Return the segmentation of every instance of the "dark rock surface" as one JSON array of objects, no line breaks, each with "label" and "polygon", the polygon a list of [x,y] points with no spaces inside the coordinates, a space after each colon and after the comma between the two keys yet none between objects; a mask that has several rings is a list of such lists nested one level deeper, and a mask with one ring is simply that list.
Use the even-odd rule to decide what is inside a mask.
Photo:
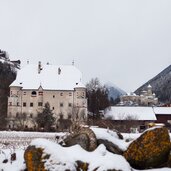
[{"label": "dark rock surface", "polygon": [[89,128],[85,127],[87,128],[83,127],[84,128],[78,127],[80,128],[75,129],[64,141],[67,147],[78,144],[83,148],[88,151],[92,151],[96,149],[97,147],[97,141],[96,136],[93,131]]},{"label": "dark rock surface", "polygon": [[103,144],[104,144],[104,145],[108,151],[113,153],[116,154],[122,155],[123,153],[123,152],[118,146],[107,140],[99,139],[97,141],[98,145]]}]

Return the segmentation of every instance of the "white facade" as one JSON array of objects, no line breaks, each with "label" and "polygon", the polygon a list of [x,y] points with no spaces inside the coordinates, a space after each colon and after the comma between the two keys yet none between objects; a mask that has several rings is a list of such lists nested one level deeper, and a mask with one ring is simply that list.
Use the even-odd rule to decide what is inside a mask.
[{"label": "white facade", "polygon": [[16,80],[10,85],[10,95],[8,98],[8,114],[7,118],[8,122],[8,128],[14,128],[18,126],[16,121],[19,114],[26,113],[28,120],[25,124],[26,127],[31,127],[35,126],[33,121],[37,115],[37,113],[42,111],[45,103],[49,102],[51,109],[52,109],[56,119],[56,123],[61,116],[65,119],[69,118],[74,119],[77,111],[80,120],[86,120],[87,116],[87,106],[86,89],[82,82],[82,75],[80,71],[76,67],[71,65],[65,66],[43,65],[41,65],[40,61],[38,65],[31,65],[29,64],[18,72]]}]

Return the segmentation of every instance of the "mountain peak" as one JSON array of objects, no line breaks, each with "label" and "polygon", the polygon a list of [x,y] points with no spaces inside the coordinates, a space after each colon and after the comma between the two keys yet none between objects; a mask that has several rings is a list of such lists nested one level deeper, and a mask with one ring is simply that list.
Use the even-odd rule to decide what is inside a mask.
[{"label": "mountain peak", "polygon": [[109,95],[108,94],[110,100],[112,98],[114,100],[121,96],[122,95],[126,94],[126,92],[121,89],[117,86],[111,82],[107,82],[105,85],[105,87],[108,89]]}]

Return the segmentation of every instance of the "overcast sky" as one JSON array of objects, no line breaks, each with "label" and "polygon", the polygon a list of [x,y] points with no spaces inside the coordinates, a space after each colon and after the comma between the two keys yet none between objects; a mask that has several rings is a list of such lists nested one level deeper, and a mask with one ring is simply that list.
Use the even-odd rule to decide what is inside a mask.
[{"label": "overcast sky", "polygon": [[59,64],[71,64],[73,59],[75,60],[75,65],[82,71],[84,83],[88,82],[91,78],[98,77],[102,83],[111,82],[126,91],[133,91],[141,85],[157,74],[162,70],[171,64],[171,0],[82,0],[0,0],[0,49],[7,51],[11,59],[20,59],[25,66],[27,60],[36,64],[40,61],[44,63]]}]

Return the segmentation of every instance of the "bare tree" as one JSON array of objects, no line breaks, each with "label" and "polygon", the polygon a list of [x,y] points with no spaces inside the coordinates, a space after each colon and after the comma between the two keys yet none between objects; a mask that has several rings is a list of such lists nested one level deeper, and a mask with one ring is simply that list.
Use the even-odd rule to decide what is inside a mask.
[{"label": "bare tree", "polygon": [[23,130],[27,125],[29,121],[29,118],[28,118],[26,113],[17,113],[16,116],[16,120],[15,120],[17,128],[21,130]]},{"label": "bare tree", "polygon": [[72,120],[75,121],[79,121],[79,116],[80,108],[76,106],[73,106],[72,115]]}]

